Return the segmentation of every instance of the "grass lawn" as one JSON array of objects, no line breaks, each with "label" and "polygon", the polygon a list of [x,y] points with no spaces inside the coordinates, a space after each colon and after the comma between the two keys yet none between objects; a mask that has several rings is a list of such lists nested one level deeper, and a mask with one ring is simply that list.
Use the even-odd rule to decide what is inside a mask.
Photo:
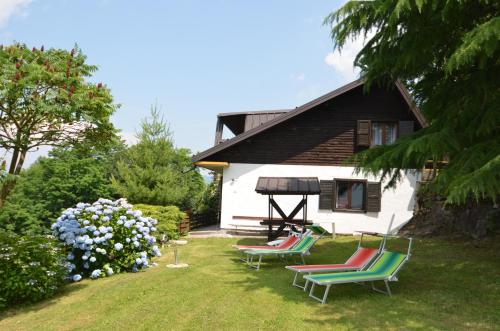
[{"label": "grass lawn", "polygon": [[[238,258],[239,254],[230,247],[234,243],[246,244],[262,242],[258,239],[229,239],[213,238],[191,240],[188,245],[181,248],[181,260],[192,265],[187,269],[169,270],[164,266],[172,261],[171,250],[166,248],[158,266],[137,274],[123,274],[96,281],[87,280],[67,286],[61,294],[50,300],[33,305],[10,310],[0,314],[0,330],[150,330],[154,329],[169,330],[254,330],[258,329],[285,330],[402,329],[440,330],[444,329],[467,330],[491,330],[500,328],[500,241],[494,240],[479,243],[479,247],[470,242],[450,241],[435,239],[416,240],[412,258],[400,274],[400,282],[392,282],[393,298],[366,289],[357,285],[341,285],[332,289],[326,305],[310,300],[304,292],[290,285],[293,273],[283,268],[284,264],[277,260],[267,260],[261,271],[249,270]],[[312,255],[305,260],[309,263],[322,263],[343,261],[354,251],[357,241],[352,237],[340,237],[335,241],[324,238],[312,251]],[[405,249],[405,241],[391,241],[392,248]]]}]

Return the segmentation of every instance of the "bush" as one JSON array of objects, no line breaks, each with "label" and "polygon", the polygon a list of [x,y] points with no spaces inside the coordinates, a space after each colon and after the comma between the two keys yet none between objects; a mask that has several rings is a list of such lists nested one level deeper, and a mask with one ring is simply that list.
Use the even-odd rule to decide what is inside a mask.
[{"label": "bush", "polygon": [[50,157],[41,158],[26,170],[18,177],[14,188],[8,197],[6,202],[0,210],[0,227],[20,234],[33,233],[42,234],[49,233],[51,223],[58,217],[62,210],[75,205],[79,202],[92,202],[100,198],[109,198],[114,196],[114,192],[110,185],[109,173],[107,172],[108,160],[98,155],[86,155],[76,151],[53,150]]},{"label": "bush", "polygon": [[156,220],[149,217],[142,217],[142,212],[132,210],[132,206],[127,204],[124,200],[113,201],[105,199],[100,199],[92,204],[80,203],[74,208],[67,208],[52,226],[53,233],[69,250],[68,259],[70,276],[73,281],[78,281],[83,277],[90,277],[94,279],[107,276],[124,271],[137,271],[149,266],[151,257],[161,255],[158,248],[155,244],[156,238],[150,234],[155,231]]},{"label": "bush", "polygon": [[52,296],[60,287],[64,282],[66,271],[64,264],[64,258],[55,241],[48,237],[42,236],[33,236],[27,237],[4,231],[0,231],[0,307],[4,307],[8,305],[27,302],[34,302]]},{"label": "bush", "polygon": [[137,204],[133,207],[140,210],[147,216],[153,218],[158,221],[157,227],[158,233],[165,233],[171,239],[177,239],[179,236],[178,226],[180,223],[186,216],[185,212],[180,211],[178,207],[174,206],[160,206],[141,204]]}]

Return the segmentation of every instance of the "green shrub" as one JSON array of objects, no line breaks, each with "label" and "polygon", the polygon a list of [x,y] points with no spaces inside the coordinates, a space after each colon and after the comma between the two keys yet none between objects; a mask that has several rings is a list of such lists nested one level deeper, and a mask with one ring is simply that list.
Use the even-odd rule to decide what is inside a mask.
[{"label": "green shrub", "polygon": [[159,222],[156,226],[158,233],[163,233],[167,234],[170,239],[176,239],[179,237],[178,226],[183,219],[185,218],[186,214],[179,209],[178,207],[174,206],[160,206],[141,204],[135,204],[134,208],[142,211],[144,215],[155,219]]},{"label": "green shrub", "polygon": [[0,227],[21,234],[33,233],[40,234],[48,233],[52,222],[57,218],[62,210],[75,205],[79,202],[92,202],[102,197],[109,198],[114,196],[114,192],[110,185],[110,180],[107,172],[108,160],[99,155],[88,155],[72,150],[53,150],[49,157],[42,157],[19,175],[15,186],[0,210]]},{"label": "green shrub", "polygon": [[13,233],[0,230],[0,308],[15,304],[27,302],[34,302],[52,296],[64,282],[66,274],[66,269],[64,263],[64,259],[54,240],[46,236],[20,236]]}]

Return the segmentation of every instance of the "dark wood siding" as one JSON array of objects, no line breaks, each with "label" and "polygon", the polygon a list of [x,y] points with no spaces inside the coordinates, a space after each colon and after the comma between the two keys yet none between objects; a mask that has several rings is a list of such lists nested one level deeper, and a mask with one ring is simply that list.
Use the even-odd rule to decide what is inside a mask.
[{"label": "dark wood siding", "polygon": [[254,114],[250,114],[246,115],[245,122],[245,126],[244,131],[247,131],[254,128],[259,126],[273,119],[278,116],[280,116],[284,113],[256,113]]},{"label": "dark wood siding", "polygon": [[400,121],[399,124],[398,136],[401,137],[403,137],[412,134],[414,130],[414,122],[412,121]]},{"label": "dark wood siding", "polygon": [[402,97],[396,89],[389,91],[374,87],[369,94],[364,94],[360,86],[287,121],[279,124],[259,134],[206,158],[205,160],[222,161],[233,163],[280,164],[340,165],[345,165],[344,160],[356,152],[365,148],[356,146],[357,120],[386,121],[414,121],[416,126],[417,121]]}]

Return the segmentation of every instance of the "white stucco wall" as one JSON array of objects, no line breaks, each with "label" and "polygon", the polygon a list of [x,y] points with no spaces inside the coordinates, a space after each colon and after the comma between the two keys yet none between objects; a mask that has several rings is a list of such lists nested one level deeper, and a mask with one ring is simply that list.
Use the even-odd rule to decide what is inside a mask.
[{"label": "white stucco wall", "polygon": [[[273,177],[316,177],[320,180],[330,180],[337,178],[367,179],[372,182],[380,179],[373,177],[364,177],[360,175],[353,175],[353,167],[324,166],[241,164],[233,163],[223,171],[223,180],[221,216],[221,227],[228,229],[234,228],[233,224],[238,224],[238,227],[242,227],[246,224],[258,225],[257,221],[235,220],[232,216],[268,217],[268,197],[254,192],[258,177],[262,176]],[[395,189],[382,190],[381,212],[354,213],[350,212],[338,212],[319,210],[319,195],[308,197],[308,219],[328,227],[334,221],[336,232],[348,234],[362,230],[367,231],[386,232],[391,219],[394,214],[392,229],[396,230],[409,220],[413,214],[418,174],[409,174],[404,176],[402,180]],[[289,214],[300,200],[300,196],[274,196],[276,200],[286,214]],[[300,219],[302,211],[295,217]],[[279,214],[274,212],[275,217]]]}]

